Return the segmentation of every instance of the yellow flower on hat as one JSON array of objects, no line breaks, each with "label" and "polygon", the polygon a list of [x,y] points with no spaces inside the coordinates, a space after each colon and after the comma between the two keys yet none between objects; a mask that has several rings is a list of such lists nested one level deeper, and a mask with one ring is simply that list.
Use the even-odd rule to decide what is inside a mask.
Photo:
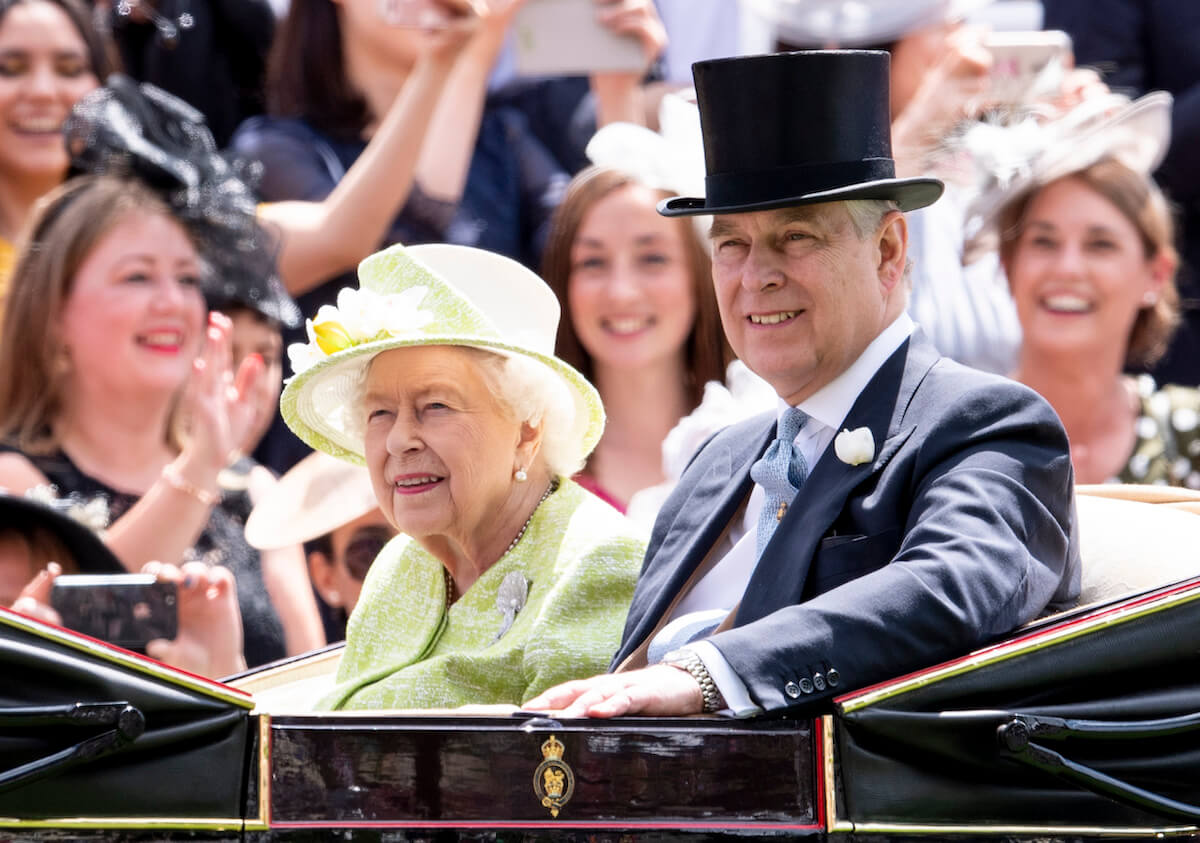
[{"label": "yellow flower on hat", "polygon": [[312,329],[313,339],[321,350],[328,355],[349,347],[354,344],[350,336],[344,327],[336,321],[329,320],[318,323],[312,323]]},{"label": "yellow flower on hat", "polygon": [[309,342],[291,344],[287,350],[294,373],[299,374],[324,358],[350,348],[387,337],[399,337],[419,331],[433,320],[433,314],[419,308],[428,290],[423,285],[388,295],[380,295],[368,289],[343,288],[338,294],[336,306],[322,305],[314,318],[305,321]]}]

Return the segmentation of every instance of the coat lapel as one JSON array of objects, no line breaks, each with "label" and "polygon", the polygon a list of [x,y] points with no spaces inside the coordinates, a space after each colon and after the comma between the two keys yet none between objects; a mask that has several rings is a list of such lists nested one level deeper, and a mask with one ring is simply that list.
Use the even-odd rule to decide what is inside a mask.
[{"label": "coat lapel", "polygon": [[636,624],[623,637],[629,647],[641,642],[655,627],[658,621],[718,540],[730,520],[735,517],[751,487],[750,466],[760,456],[774,436],[775,426],[774,412],[747,420],[722,433],[697,458],[703,461],[696,479],[687,476],[690,491],[665,535],[664,540],[641,574],[630,610],[630,619]]},{"label": "coat lapel", "polygon": [[748,624],[778,608],[780,599],[799,599],[818,544],[842,511],[852,491],[865,480],[882,469],[908,438],[915,425],[904,425],[905,414],[915,390],[939,355],[918,330],[885,362],[860,395],[843,423],[843,429],[869,428],[876,446],[875,459],[854,467],[837,458],[832,442],[820,458],[788,510],[765,550],[748,585],[736,619],[736,625]]}]

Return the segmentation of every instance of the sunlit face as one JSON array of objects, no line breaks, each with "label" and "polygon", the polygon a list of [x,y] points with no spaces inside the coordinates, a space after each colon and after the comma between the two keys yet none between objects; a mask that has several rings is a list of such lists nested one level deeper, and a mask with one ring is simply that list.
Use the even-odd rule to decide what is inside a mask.
[{"label": "sunlit face", "polygon": [[241,449],[247,454],[255,448],[272,422],[278,404],[282,383],[282,360],[283,346],[280,328],[273,323],[265,321],[253,311],[242,309],[228,314],[232,322],[233,364],[235,370],[246,356],[257,353],[264,361],[264,373],[258,380],[253,399],[256,410],[256,421]]},{"label": "sunlit face", "polygon": [[514,492],[513,470],[523,464],[518,456],[523,425],[511,419],[489,389],[480,370],[480,359],[468,350],[438,345],[390,350],[379,355],[369,364],[363,409],[366,419],[365,456],[380,507],[394,527],[426,544],[445,536],[463,545],[495,529],[496,513],[504,511]]},{"label": "sunlit face", "polygon": [[1074,350],[1107,347],[1128,337],[1146,293],[1157,293],[1165,283],[1160,261],[1147,258],[1137,227],[1110,201],[1076,177],[1065,177],[1043,188],[1031,199],[1022,221],[1020,234],[1005,268],[1027,346],[1047,349]]},{"label": "sunlit face", "polygon": [[130,212],[100,239],[81,264],[60,315],[60,330],[70,358],[69,378],[94,385],[103,383],[112,395],[136,395],[145,390],[176,391],[187,380],[200,347],[207,313],[200,287],[202,266],[190,239],[177,223],[163,215]]},{"label": "sunlit face", "polygon": [[785,209],[715,216],[711,232],[714,282],[724,331],[737,356],[793,405],[813,394],[848,368],[879,333],[896,317],[903,301],[892,301],[903,270],[906,232],[903,216],[894,212],[877,233],[860,240],[843,203],[826,203]]},{"label": "sunlit face", "polygon": [[571,270],[568,289],[568,309],[576,334],[597,367],[606,365],[624,369],[647,366],[666,360],[683,361],[686,341],[696,318],[696,303],[682,226],[689,223],[661,216],[654,208],[659,195],[641,185],[629,185],[613,191],[596,203],[584,217],[571,248]]},{"label": "sunlit face", "polygon": [[100,84],[92,72],[87,45],[65,12],[56,4],[34,1],[14,4],[0,22],[0,177],[15,178],[60,179],[65,175],[69,161],[62,135],[62,125],[76,101]]}]

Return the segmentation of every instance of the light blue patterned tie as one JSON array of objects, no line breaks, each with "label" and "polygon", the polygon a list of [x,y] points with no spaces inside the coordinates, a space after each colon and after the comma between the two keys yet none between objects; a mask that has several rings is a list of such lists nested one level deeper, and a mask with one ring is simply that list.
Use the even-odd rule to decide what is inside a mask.
[{"label": "light blue patterned tie", "polygon": [[757,527],[756,558],[760,557],[789,505],[806,479],[808,472],[806,460],[794,443],[796,436],[809,417],[802,411],[793,407],[786,410],[780,418],[777,427],[777,437],[769,446],[764,454],[751,468],[750,477],[765,490],[766,496]]}]

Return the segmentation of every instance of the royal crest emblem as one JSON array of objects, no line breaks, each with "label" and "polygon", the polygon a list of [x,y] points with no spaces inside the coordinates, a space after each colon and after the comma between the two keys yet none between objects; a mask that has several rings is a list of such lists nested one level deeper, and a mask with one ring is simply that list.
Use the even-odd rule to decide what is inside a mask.
[{"label": "royal crest emblem", "polygon": [[569,766],[563,761],[564,745],[552,734],[541,746],[543,760],[536,769],[533,778],[534,791],[544,807],[549,808],[552,817],[557,817],[560,811],[571,798],[574,788],[574,775]]}]

